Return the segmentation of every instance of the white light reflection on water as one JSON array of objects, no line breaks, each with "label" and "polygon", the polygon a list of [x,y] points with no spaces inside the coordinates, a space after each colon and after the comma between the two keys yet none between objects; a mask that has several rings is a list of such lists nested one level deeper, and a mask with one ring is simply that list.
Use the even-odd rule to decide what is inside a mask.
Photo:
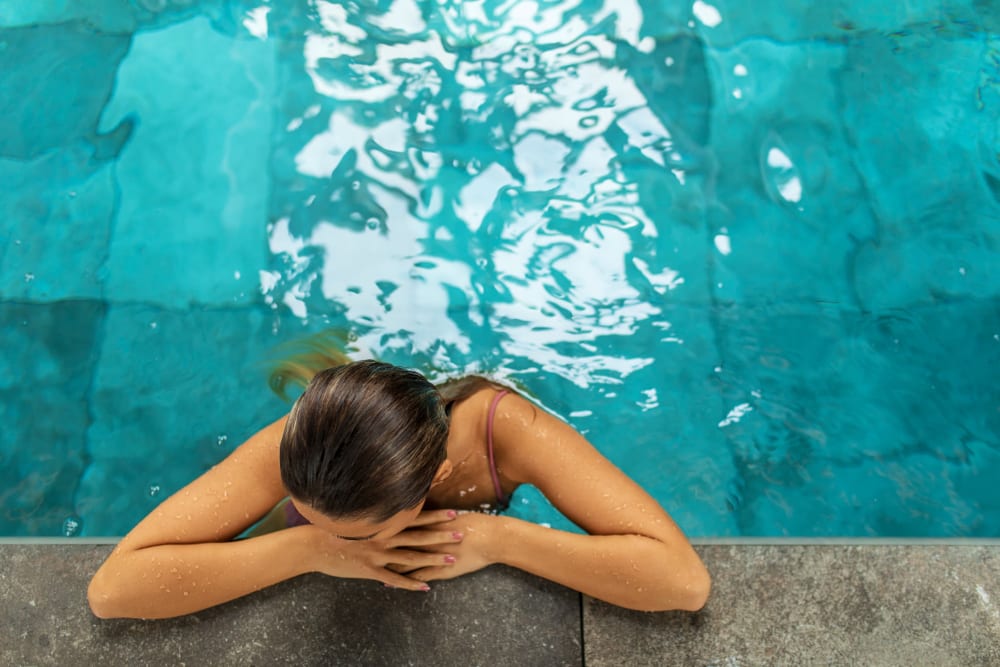
[{"label": "white light reflection on water", "polygon": [[248,11],[243,21],[243,26],[250,34],[259,39],[267,39],[268,35],[268,29],[267,16],[270,11],[270,7],[258,7]]},{"label": "white light reflection on water", "polygon": [[722,22],[722,18],[721,14],[717,8],[700,0],[696,0],[692,7],[692,11],[699,21],[707,27],[715,28]]},{"label": "white light reflection on water", "polygon": [[791,203],[799,203],[802,198],[802,183],[797,169],[785,151],[774,145],[766,146],[766,156],[762,167],[764,182],[774,189],[780,198]]},{"label": "white light reflection on water", "polygon": [[[438,357],[442,341],[461,353],[484,343],[476,327],[490,331],[491,354],[522,360],[581,385],[615,382],[655,361],[650,350],[638,356],[624,343],[640,329],[667,325],[660,301],[687,281],[655,254],[660,221],[643,205],[635,173],[623,164],[623,153],[633,151],[681,188],[692,165],[661,112],[650,107],[647,93],[617,59],[659,49],[657,40],[640,36],[643,16],[637,3],[606,3],[574,12],[575,3],[541,6],[520,2],[494,9],[472,3],[443,3],[431,10],[397,2],[389,12],[368,18],[346,6],[317,1],[319,21],[303,40],[304,65],[315,97],[302,96],[302,111],[280,124],[291,137],[298,137],[294,160],[299,177],[310,179],[291,216],[280,216],[272,226],[270,246],[279,269],[261,274],[264,298],[306,319],[341,307],[344,319],[362,329],[360,344],[377,353],[397,344]],[[317,114],[327,114],[325,128],[308,121]],[[681,337],[656,338],[683,345]]]}]

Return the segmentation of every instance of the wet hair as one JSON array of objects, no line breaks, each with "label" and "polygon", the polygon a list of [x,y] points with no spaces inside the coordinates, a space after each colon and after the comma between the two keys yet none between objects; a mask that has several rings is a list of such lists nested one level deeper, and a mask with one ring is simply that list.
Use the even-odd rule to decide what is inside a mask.
[{"label": "wet hair", "polygon": [[293,497],[329,517],[343,520],[366,519],[379,523],[404,510],[411,509],[426,498],[436,472],[447,456],[448,412],[450,406],[485,388],[506,388],[476,375],[448,380],[436,386],[419,373],[374,360],[352,362],[347,354],[351,336],[343,330],[330,329],[280,346],[277,361],[271,362],[270,387],[286,400],[288,387],[305,388],[290,412],[280,444],[280,468],[283,483]]},{"label": "wet hair", "polygon": [[446,458],[449,423],[445,403],[437,388],[419,373],[374,360],[344,363],[315,373],[290,412],[280,444],[281,479],[293,498],[332,518],[348,520],[366,519],[378,523],[419,504],[427,495],[436,472]]}]

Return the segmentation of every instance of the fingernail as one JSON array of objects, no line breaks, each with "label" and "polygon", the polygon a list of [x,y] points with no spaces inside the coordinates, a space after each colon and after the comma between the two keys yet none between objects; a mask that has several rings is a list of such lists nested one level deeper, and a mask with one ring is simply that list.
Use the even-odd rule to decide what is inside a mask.
[{"label": "fingernail", "polygon": [[444,562],[447,563],[452,564],[456,562],[456,558],[454,556],[450,555],[445,555],[444,558]]},{"label": "fingernail", "polygon": [[452,533],[452,535],[453,539],[457,540],[461,540],[465,536],[460,532],[456,531]]},{"label": "fingernail", "polygon": [[447,513],[448,517],[453,519],[457,517],[457,512],[453,510],[449,510]]},{"label": "fingernail", "polygon": [[426,585],[420,587],[419,591],[428,592],[430,591],[430,586]]},{"label": "fingernail", "polygon": [[384,584],[385,589],[386,588],[391,588],[389,589],[395,588],[395,587],[389,584]]}]

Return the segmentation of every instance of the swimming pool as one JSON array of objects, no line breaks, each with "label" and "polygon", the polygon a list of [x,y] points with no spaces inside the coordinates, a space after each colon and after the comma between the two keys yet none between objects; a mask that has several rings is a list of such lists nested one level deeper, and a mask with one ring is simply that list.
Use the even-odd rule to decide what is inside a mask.
[{"label": "swimming pool", "polygon": [[[0,169],[3,434],[0,438],[0,536],[121,535],[166,496],[211,465],[286,407],[268,393],[262,364],[277,343],[328,327],[349,328],[362,351],[440,376],[476,370],[516,382],[570,422],[657,497],[693,536],[1000,536],[1000,165],[1000,14],[995,3],[971,0],[871,4],[847,0],[801,9],[789,2],[464,2],[272,3],[265,0],[116,0],[87,4],[15,0],[0,7]],[[559,524],[541,497],[528,490],[515,496],[513,513]]]}]

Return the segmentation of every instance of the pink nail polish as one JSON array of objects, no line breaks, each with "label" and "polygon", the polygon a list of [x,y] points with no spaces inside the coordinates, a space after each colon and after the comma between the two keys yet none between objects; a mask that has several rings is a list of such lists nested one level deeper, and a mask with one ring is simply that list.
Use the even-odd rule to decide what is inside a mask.
[{"label": "pink nail polish", "polygon": [[456,558],[454,556],[450,555],[446,555],[444,558],[444,562],[447,563],[452,564],[456,562]]},{"label": "pink nail polish", "polygon": [[418,589],[424,592],[428,592],[430,591],[430,587],[427,585],[425,585]]},{"label": "pink nail polish", "polygon": [[452,535],[453,539],[457,540],[461,540],[465,536],[460,532],[456,531],[452,533]]},{"label": "pink nail polish", "polygon": [[449,518],[453,519],[457,517],[457,512],[453,510],[449,510],[447,514]]}]

